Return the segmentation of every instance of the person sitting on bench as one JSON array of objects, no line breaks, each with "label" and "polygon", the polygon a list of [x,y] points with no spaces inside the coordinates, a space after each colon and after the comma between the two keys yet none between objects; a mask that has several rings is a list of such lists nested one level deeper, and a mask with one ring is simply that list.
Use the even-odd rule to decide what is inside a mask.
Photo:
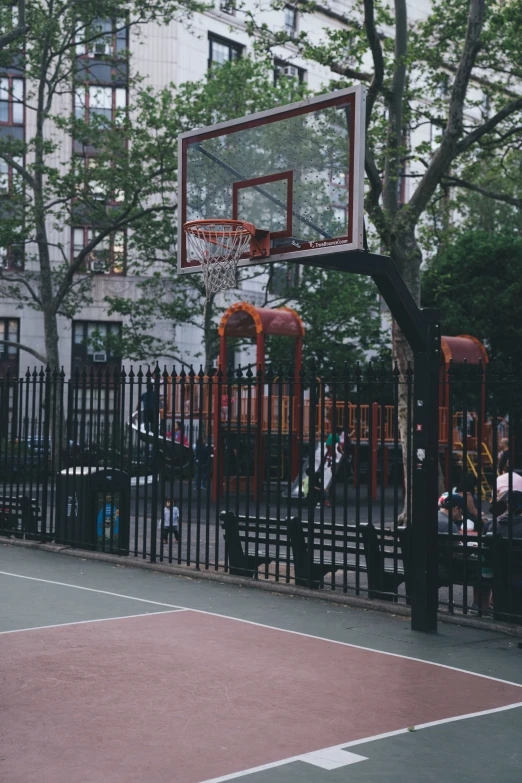
[{"label": "person sitting on bench", "polygon": [[[513,538],[522,538],[522,491],[518,490],[513,490],[510,497],[506,495],[502,500],[497,500],[497,504],[493,504],[490,508],[490,513],[502,513],[497,518],[497,523],[496,530],[504,538],[510,538],[510,530]],[[484,532],[494,532],[494,522],[491,520],[484,524]]]},{"label": "person sitting on bench", "polygon": [[449,510],[451,506],[451,529],[454,534],[458,534],[462,522],[464,505],[464,501],[462,496],[456,493],[450,493],[446,492],[439,498],[438,529],[439,533],[449,533],[450,528]]},{"label": "person sitting on bench", "polygon": [[[518,490],[514,490],[509,498],[506,496],[501,500],[497,500],[496,504],[491,504],[489,511],[494,514],[501,512],[496,521],[496,532],[501,535],[503,539],[509,539],[511,534],[512,539],[522,539],[522,491]],[[522,573],[512,573],[511,582],[512,586],[522,591]],[[484,524],[484,533],[491,533],[495,532],[494,520],[490,520]]]}]

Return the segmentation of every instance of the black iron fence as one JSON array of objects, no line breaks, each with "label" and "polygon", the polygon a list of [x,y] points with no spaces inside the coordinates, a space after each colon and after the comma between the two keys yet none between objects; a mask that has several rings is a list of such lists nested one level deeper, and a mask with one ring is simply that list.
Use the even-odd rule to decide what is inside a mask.
[{"label": "black iron fence", "polygon": [[[376,598],[409,603],[416,588],[411,564],[416,556],[410,538],[412,523],[412,474],[424,456],[413,452],[412,409],[416,381],[411,370],[405,374],[370,365],[318,375],[315,368],[215,371],[210,375],[183,371],[90,369],[71,377],[47,370],[0,378],[0,533],[205,569],[218,569],[256,579],[273,580]],[[451,612],[472,612],[517,621],[522,618],[522,507],[520,491],[522,397],[519,380],[510,369],[463,365],[442,373],[439,386],[438,451],[441,487],[452,495],[440,513],[437,559],[440,609]]]}]

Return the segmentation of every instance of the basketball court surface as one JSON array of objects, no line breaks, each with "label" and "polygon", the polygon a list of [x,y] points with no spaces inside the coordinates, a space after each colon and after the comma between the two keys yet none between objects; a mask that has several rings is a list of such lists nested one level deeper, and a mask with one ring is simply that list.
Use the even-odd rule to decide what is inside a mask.
[{"label": "basketball court surface", "polygon": [[443,625],[435,636],[412,633],[408,619],[307,599],[122,567],[30,549],[0,546],[2,693],[3,710],[0,779],[14,783],[43,781],[85,783],[130,783],[137,782],[206,783],[233,780],[249,783],[349,783],[353,781],[520,781],[522,774],[522,655],[517,639],[489,631]]}]

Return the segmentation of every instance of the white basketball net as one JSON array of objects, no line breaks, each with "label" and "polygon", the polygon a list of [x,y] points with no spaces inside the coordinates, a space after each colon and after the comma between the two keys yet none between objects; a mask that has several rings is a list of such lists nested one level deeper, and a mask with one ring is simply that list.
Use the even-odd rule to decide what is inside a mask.
[{"label": "white basketball net", "polygon": [[217,220],[193,224],[186,226],[188,258],[198,260],[201,264],[207,300],[214,293],[218,291],[237,287],[237,270],[238,262],[242,255],[249,250],[251,235],[249,231],[238,221],[221,222]]}]

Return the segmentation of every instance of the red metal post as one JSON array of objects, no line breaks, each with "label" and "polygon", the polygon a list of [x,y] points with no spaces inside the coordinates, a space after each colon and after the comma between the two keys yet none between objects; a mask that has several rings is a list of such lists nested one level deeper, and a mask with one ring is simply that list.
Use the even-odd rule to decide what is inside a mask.
[{"label": "red metal post", "polygon": [[[262,493],[263,483],[263,472],[264,468],[263,461],[263,440],[262,427],[263,405],[261,399],[261,404],[257,404],[256,407],[258,413],[257,418],[255,434],[254,474],[254,485],[253,494],[254,500],[258,500],[258,492]],[[265,365],[265,334],[261,331],[257,331],[256,336],[256,373],[260,368],[264,377]],[[260,390],[258,385],[256,385],[257,394]]]},{"label": "red metal post", "polygon": [[220,354],[218,372],[220,368],[222,372],[222,382],[221,387],[218,381],[217,374],[214,378],[214,413],[213,411],[214,425],[213,429],[214,435],[214,460],[212,482],[212,502],[216,503],[218,498],[222,493],[222,481],[221,481],[223,461],[223,442],[221,432],[221,397],[226,386],[227,353],[226,338],[224,332],[220,336]]},{"label": "red metal post", "polygon": [[291,462],[292,482],[296,479],[299,473],[300,465],[300,452],[299,445],[303,438],[303,434],[301,431],[301,405],[300,388],[301,378],[300,374],[302,366],[302,351],[303,339],[301,334],[296,339],[295,352],[294,394],[293,399],[288,403],[293,406],[293,431],[291,434]]},{"label": "red metal post", "polygon": [[377,497],[377,472],[378,450],[378,415],[379,407],[378,403],[374,402],[371,407],[372,425],[372,437],[369,446],[371,448],[372,458],[372,470],[370,479],[371,481],[371,496],[374,501]]}]

